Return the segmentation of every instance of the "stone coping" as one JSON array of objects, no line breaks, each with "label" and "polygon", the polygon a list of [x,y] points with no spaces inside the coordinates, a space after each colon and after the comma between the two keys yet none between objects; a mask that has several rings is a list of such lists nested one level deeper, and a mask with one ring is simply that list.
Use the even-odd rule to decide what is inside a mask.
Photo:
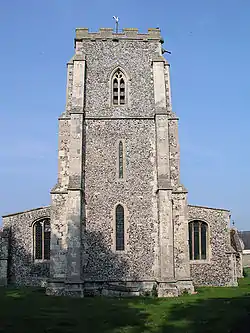
[{"label": "stone coping", "polygon": [[32,209],[19,212],[7,214],[6,215],[2,215],[2,218],[8,217],[20,214],[27,213],[29,212],[38,210],[45,209],[50,207],[50,205],[46,206],[44,206],[36,208],[34,208]]},{"label": "stone coping", "polygon": [[188,204],[188,207],[193,207],[207,209],[219,211],[223,211],[230,212],[230,210],[226,209],[212,207],[204,206],[196,205],[192,205]]}]

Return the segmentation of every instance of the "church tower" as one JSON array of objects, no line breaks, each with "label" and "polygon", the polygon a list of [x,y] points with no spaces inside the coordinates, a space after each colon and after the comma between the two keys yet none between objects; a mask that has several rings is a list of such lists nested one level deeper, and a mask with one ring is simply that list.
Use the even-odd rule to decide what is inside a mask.
[{"label": "church tower", "polygon": [[123,33],[115,33],[109,28],[103,28],[94,34],[84,28],[76,29],[75,54],[67,65],[67,95],[66,108],[59,120],[58,181],[51,193],[52,198],[51,215],[51,278],[47,290],[47,294],[67,294],[140,295],[156,291],[159,296],[179,295],[183,290],[194,291],[190,275],[188,244],[187,192],[180,182],[180,155],[178,137],[178,119],[171,108],[169,65],[162,53],[162,40],[159,29],[148,29],[148,33],[140,34],[136,28],[123,29]]}]

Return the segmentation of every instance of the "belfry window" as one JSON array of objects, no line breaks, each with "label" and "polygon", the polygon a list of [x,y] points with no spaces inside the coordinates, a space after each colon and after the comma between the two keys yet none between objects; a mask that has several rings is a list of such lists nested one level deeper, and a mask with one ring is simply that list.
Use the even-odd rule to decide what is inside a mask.
[{"label": "belfry window", "polygon": [[114,74],[112,80],[112,99],[113,105],[124,105],[126,100],[126,97],[125,92],[126,94],[125,87],[125,77],[123,73],[119,68]]},{"label": "belfry window", "polygon": [[50,221],[47,217],[34,223],[33,228],[33,244],[34,259],[39,260],[49,260],[50,258],[50,232],[51,234],[50,227]]},{"label": "belfry window", "polygon": [[124,250],[124,210],[123,206],[119,204],[116,208],[116,246],[116,250]]},{"label": "belfry window", "polygon": [[123,142],[121,141],[119,141],[118,154],[118,161],[119,163],[118,168],[119,178],[123,178],[124,176],[124,159]]},{"label": "belfry window", "polygon": [[207,259],[207,240],[208,228],[207,223],[200,221],[193,221],[189,223],[189,250],[190,260],[202,260]]}]

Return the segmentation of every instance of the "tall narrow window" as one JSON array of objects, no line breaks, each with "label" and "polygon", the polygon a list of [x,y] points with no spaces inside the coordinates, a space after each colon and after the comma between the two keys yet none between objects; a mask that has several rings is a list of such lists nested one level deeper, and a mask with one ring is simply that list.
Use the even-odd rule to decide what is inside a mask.
[{"label": "tall narrow window", "polygon": [[124,250],[124,210],[123,206],[119,204],[116,208],[116,250]]},{"label": "tall narrow window", "polygon": [[125,81],[125,77],[123,73],[119,68],[114,74],[113,76],[112,83],[112,97],[113,105],[124,105],[126,100]]},{"label": "tall narrow window", "polygon": [[47,217],[46,219],[40,220],[36,222],[33,226],[33,231],[34,251],[34,259],[41,260],[49,260],[50,258],[50,221]]},{"label": "tall narrow window", "polygon": [[206,259],[207,257],[207,231],[208,227],[206,223],[201,221],[193,221],[189,223],[189,248],[190,260],[195,260]]},{"label": "tall narrow window", "polygon": [[35,226],[34,224],[35,234],[34,236],[35,240],[35,259],[42,259],[42,227],[42,223],[40,222],[36,222]]},{"label": "tall narrow window", "polygon": [[119,178],[123,178],[124,176],[124,156],[123,147],[123,143],[121,140],[119,143],[118,153],[119,165],[118,164],[119,171],[118,169],[119,174]]}]

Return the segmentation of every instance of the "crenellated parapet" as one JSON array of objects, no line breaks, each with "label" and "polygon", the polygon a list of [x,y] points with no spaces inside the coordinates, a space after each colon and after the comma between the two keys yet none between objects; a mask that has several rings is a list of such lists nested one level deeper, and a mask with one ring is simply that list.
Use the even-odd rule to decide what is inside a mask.
[{"label": "crenellated parapet", "polygon": [[103,40],[104,39],[125,40],[134,39],[132,40],[151,41],[163,41],[160,30],[159,28],[150,28],[148,29],[148,33],[139,33],[138,28],[123,28],[121,32],[117,33],[111,28],[100,28],[98,32],[89,32],[89,28],[77,28],[76,31],[76,36],[75,41],[80,40],[86,39],[95,40],[99,39]]}]

